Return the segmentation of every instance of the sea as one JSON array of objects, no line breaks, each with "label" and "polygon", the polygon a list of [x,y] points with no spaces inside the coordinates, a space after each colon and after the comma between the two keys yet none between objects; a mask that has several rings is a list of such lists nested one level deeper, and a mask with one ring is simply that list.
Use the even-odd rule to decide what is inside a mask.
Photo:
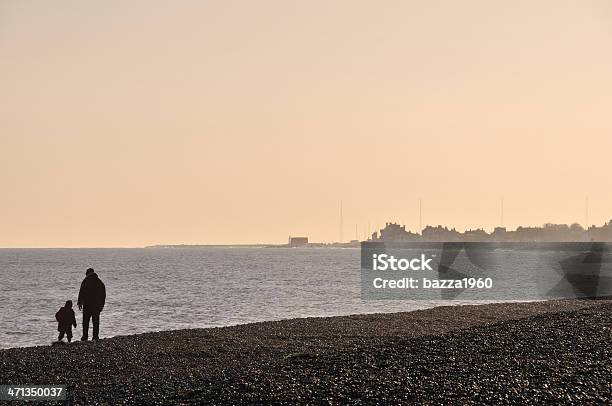
[{"label": "sea", "polygon": [[85,249],[0,249],[0,348],[48,345],[57,338],[57,324],[53,316],[67,300],[73,300],[78,326],[73,331],[76,341],[81,337],[81,315],[76,306],[79,288],[87,268],[93,267],[106,285],[107,297],[105,308],[101,315],[101,338],[166,330],[230,326],[238,324],[296,318],[407,311],[445,305],[458,305],[474,302],[457,300],[362,300],[360,282],[360,250],[347,248],[203,247],[197,248]]}]

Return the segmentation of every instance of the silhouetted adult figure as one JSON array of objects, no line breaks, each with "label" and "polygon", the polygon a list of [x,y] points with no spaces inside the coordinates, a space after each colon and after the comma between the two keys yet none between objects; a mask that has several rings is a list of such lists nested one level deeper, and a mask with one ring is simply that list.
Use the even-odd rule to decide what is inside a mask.
[{"label": "silhouetted adult figure", "polygon": [[83,335],[80,341],[86,341],[88,338],[89,323],[91,318],[93,322],[93,340],[99,339],[99,329],[100,313],[104,307],[106,295],[104,283],[98,277],[93,268],[86,269],[86,276],[81,285],[78,297],[78,308],[83,311],[83,319],[82,323],[83,329]]}]

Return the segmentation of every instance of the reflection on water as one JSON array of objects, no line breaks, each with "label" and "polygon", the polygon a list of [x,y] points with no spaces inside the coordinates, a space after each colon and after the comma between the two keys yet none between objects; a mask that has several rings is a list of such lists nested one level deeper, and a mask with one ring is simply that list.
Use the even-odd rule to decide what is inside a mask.
[{"label": "reflection on water", "polygon": [[[101,337],[174,329],[221,326],[260,321],[302,317],[343,315],[361,313],[406,311],[443,304],[459,304],[463,302],[419,301],[362,301],[360,297],[360,255],[358,249],[313,249],[211,248],[177,249],[0,249],[0,348],[34,345],[48,345],[57,335],[54,314],[69,298],[76,304],[79,287],[87,267],[93,266],[107,287],[107,302],[101,317]],[[81,314],[75,306],[78,326],[73,332],[77,339],[81,334]]]}]

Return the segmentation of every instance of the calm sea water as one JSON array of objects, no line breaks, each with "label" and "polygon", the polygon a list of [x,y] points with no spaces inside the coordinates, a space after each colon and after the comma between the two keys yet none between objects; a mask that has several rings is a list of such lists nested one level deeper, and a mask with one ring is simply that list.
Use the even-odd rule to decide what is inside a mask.
[{"label": "calm sea water", "polygon": [[0,249],[0,348],[50,344],[57,336],[54,314],[68,299],[73,300],[78,325],[74,332],[76,340],[81,336],[81,314],[76,307],[78,291],[87,267],[94,267],[107,288],[107,302],[101,317],[101,337],[174,329],[222,326],[261,321],[302,317],[343,315],[363,313],[406,311],[446,304],[463,304],[459,301],[362,301],[360,297],[360,251],[356,249],[285,249],[255,248],[212,248],[167,249]]}]

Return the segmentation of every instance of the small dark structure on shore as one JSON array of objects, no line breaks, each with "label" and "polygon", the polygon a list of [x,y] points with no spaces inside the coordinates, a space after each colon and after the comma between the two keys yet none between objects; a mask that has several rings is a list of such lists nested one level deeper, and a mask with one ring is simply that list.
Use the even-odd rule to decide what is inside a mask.
[{"label": "small dark structure on shore", "polygon": [[302,247],[308,245],[308,237],[293,237],[289,236],[288,246],[291,247]]}]

